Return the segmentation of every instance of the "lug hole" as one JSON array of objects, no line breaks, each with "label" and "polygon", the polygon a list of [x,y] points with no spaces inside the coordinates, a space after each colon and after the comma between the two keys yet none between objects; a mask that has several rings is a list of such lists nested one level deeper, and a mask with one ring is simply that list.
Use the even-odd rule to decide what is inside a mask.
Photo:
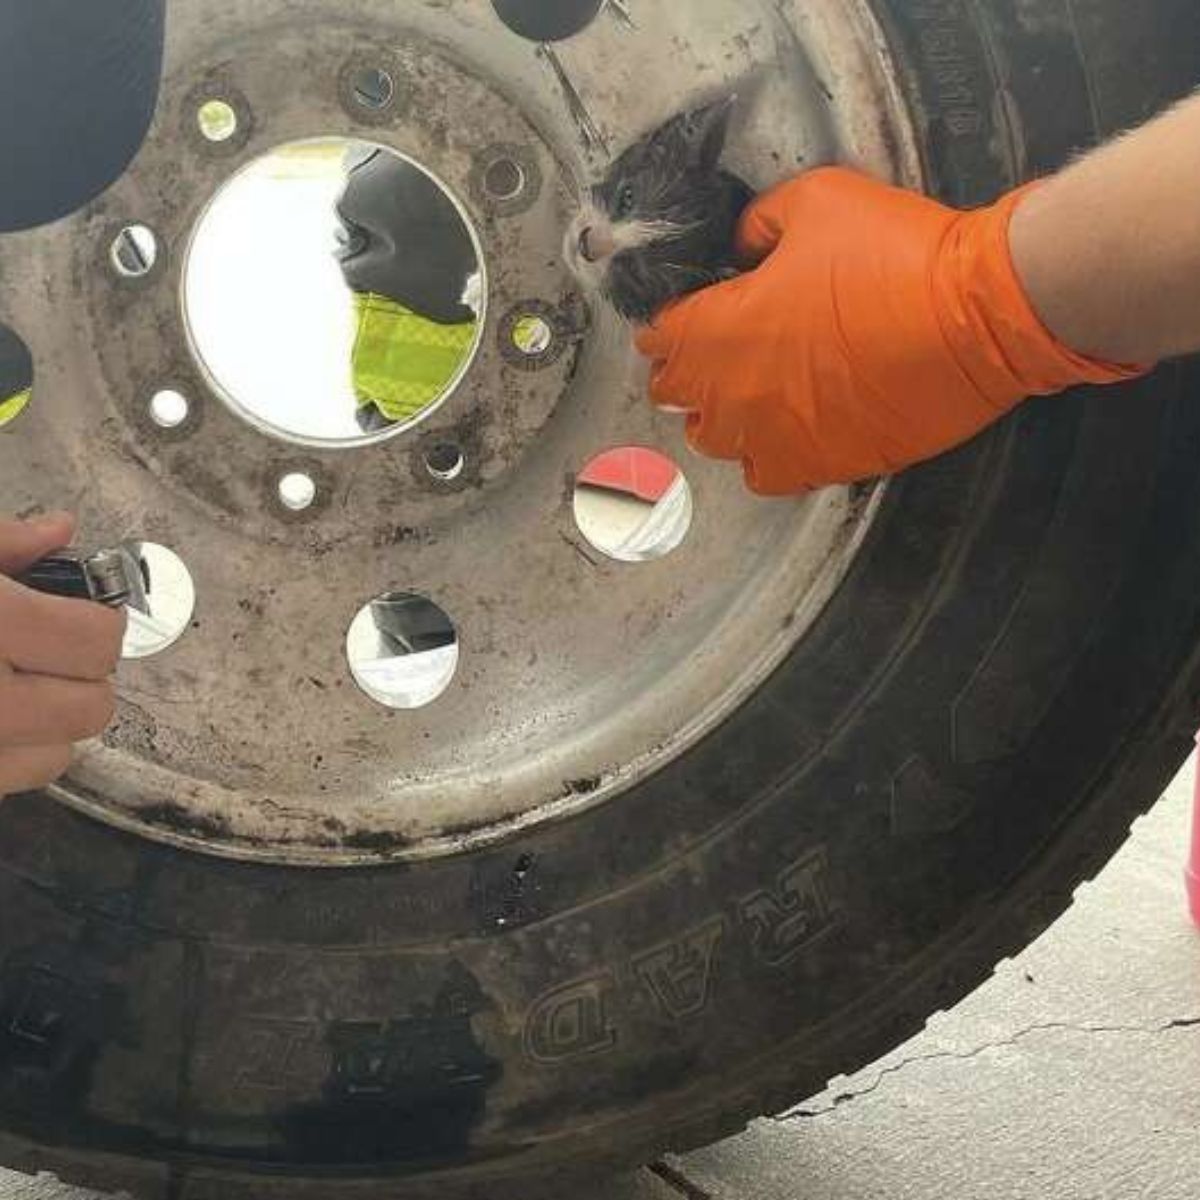
[{"label": "lug hole", "polygon": [[411,593],[387,593],[365,605],[351,625],[346,638],[346,652],[351,674],[362,691],[375,702],[390,709],[414,710],[426,707],[441,697],[451,685],[459,664],[459,642],[455,625],[442,608],[422,595]]},{"label": "lug hole", "polygon": [[644,563],[661,559],[680,548],[690,531],[694,509],[692,491],[683,473],[671,459],[657,451],[636,447],[624,447],[608,451],[594,458],[577,478],[574,496],[574,517],[580,532],[597,551],[621,563]]},{"label": "lug hole", "polygon": [[172,550],[154,543],[136,543],[129,546],[141,562],[148,612],[132,606],[128,610],[128,620],[123,650],[125,659],[142,659],[155,656],[175,645],[188,629],[193,617],[196,603],[196,590],[191,574],[183,560]]},{"label": "lug hole", "polygon": [[201,104],[197,111],[197,123],[202,136],[209,142],[218,144],[227,142],[237,134],[239,126],[239,118],[236,110],[229,102],[219,99],[212,99]]},{"label": "lug hole", "polygon": [[466,463],[464,452],[457,444],[448,441],[435,443],[425,454],[425,466],[430,476],[441,482],[451,482],[462,476]]},{"label": "lug hole", "polygon": [[191,404],[186,396],[174,389],[164,389],[155,393],[149,404],[150,417],[157,426],[165,430],[177,429],[187,421],[191,412]]},{"label": "lug hole", "polygon": [[110,256],[113,267],[122,277],[133,279],[142,278],[150,274],[158,261],[159,251],[158,239],[153,230],[143,224],[132,224],[121,229],[112,243]]},{"label": "lug hole", "polygon": [[26,343],[17,333],[5,325],[0,324],[0,432],[12,426],[28,408],[32,398],[34,382],[34,365],[32,355]]},{"label": "lug hole", "polygon": [[526,183],[525,174],[519,163],[507,158],[502,158],[491,164],[484,172],[484,185],[489,195],[494,199],[501,201],[511,201],[519,197],[524,190]]},{"label": "lug hole", "polygon": [[374,67],[361,68],[354,75],[352,81],[352,91],[356,102],[364,108],[378,112],[388,107],[394,100],[396,93],[396,84],[391,74],[382,68]]},{"label": "lug hole", "polygon": [[309,474],[302,472],[291,472],[281,477],[278,483],[278,493],[280,501],[284,507],[293,512],[302,512],[310,509],[317,499],[318,490],[316,482]]}]

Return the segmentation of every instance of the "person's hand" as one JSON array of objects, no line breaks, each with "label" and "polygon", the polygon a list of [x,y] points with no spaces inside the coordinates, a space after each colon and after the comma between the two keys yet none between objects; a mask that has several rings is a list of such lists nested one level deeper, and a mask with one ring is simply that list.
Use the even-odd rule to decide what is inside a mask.
[{"label": "person's hand", "polygon": [[688,442],[702,454],[743,463],[752,490],[780,495],[892,473],[964,443],[1024,399],[1086,382],[1117,382],[1139,371],[1089,360],[1062,346],[1037,318],[1014,268],[1008,240],[1009,219],[1025,193],[1014,192],[990,208],[964,213],[843,168],[823,168],[793,179],[756,200],[742,221],[738,247],[748,263],[760,263],[752,272],[671,305],[637,336],[639,349],[652,360],[651,395],[661,407],[688,413]]},{"label": "person's hand", "polygon": [[20,586],[10,578],[70,543],[74,530],[73,519],[62,514],[24,523],[0,520],[0,797],[45,786],[68,769],[74,743],[100,734],[112,719],[115,701],[111,680],[120,654],[125,622],[124,614],[93,603],[41,595]]}]

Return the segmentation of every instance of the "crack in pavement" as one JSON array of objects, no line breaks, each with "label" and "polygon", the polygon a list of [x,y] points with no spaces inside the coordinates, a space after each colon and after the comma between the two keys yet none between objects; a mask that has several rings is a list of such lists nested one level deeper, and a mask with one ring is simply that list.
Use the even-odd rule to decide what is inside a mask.
[{"label": "crack in pavement", "polygon": [[1200,1016],[1175,1019],[1151,1025],[1084,1025],[1067,1022],[1038,1023],[1022,1028],[1009,1037],[984,1043],[969,1050],[961,1051],[944,1050],[909,1057],[879,1070],[868,1086],[836,1094],[828,1105],[818,1108],[799,1107],[770,1118],[779,1123],[815,1119],[833,1112],[850,1102],[860,1099],[877,1091],[886,1079],[914,1065],[938,1061],[968,1061],[991,1050],[1011,1047],[1033,1034],[1044,1032],[1067,1032],[1093,1035],[1111,1035],[1130,1034],[1153,1035],[1200,1027]]}]

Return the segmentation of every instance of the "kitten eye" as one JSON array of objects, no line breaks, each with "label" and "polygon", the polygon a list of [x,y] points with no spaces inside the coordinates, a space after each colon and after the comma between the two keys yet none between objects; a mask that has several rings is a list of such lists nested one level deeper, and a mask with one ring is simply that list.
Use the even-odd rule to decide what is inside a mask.
[{"label": "kitten eye", "polygon": [[624,183],[617,192],[615,207],[615,216],[618,221],[626,219],[633,213],[636,203],[636,193],[632,183]]}]

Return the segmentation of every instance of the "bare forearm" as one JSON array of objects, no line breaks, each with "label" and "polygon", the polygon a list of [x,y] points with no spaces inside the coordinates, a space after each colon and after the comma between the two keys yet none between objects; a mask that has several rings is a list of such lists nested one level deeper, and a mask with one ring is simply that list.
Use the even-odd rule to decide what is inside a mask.
[{"label": "bare forearm", "polygon": [[1060,340],[1077,352],[1112,362],[1145,363],[1200,350],[1200,97],[1196,97],[1130,134],[1093,153],[1034,190],[1015,213],[1010,234],[1014,260],[1036,311]]}]

